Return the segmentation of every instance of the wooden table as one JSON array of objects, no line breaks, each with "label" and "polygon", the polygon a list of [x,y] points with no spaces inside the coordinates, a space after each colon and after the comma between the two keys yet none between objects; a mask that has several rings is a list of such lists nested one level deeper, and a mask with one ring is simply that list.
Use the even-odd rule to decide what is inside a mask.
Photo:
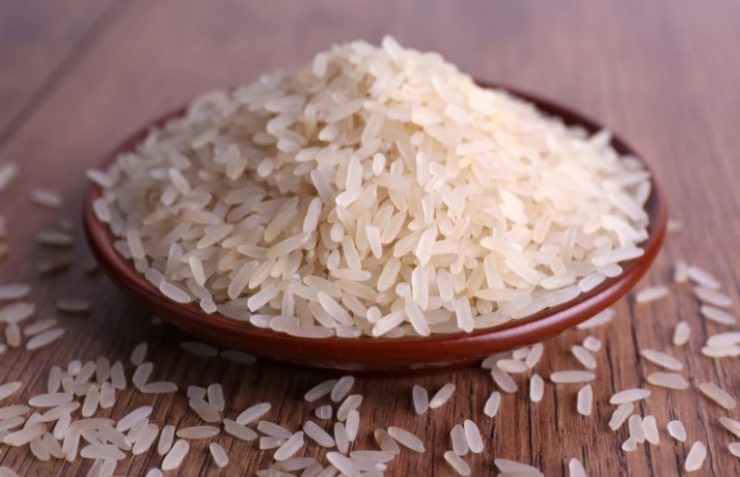
[{"label": "wooden table", "polygon": [[[0,382],[24,381],[24,391],[3,403],[19,401],[44,390],[49,365],[104,355],[125,360],[135,343],[149,342],[157,378],[173,379],[182,385],[223,382],[231,417],[253,402],[272,401],[270,419],[296,430],[313,411],[302,399],[304,391],[332,374],[262,362],[250,367],[193,358],[177,348],[185,336],[167,325],[151,326],[149,314],[128,300],[101,275],[87,276],[81,264],[88,257],[79,220],[85,170],[95,165],[108,149],[144,122],[179,105],[203,90],[249,81],[265,71],[298,67],[332,43],[361,38],[376,42],[388,31],[406,46],[437,51],[476,77],[493,79],[552,97],[590,114],[624,135],[652,164],[669,197],[672,216],[685,224],[682,233],[669,237],[652,273],[640,286],[671,282],[671,264],[681,258],[712,270],[739,304],[740,152],[740,4],[725,1],[513,2],[467,1],[252,2],[218,1],[29,0],[0,3],[0,163],[13,160],[22,168],[19,178],[0,195],[0,212],[8,220],[10,255],[0,263],[0,283],[31,282],[39,316],[54,316],[57,297],[84,297],[94,301],[90,317],[60,317],[66,332],[63,341],[35,353],[11,349],[0,357]],[[451,473],[441,454],[450,447],[449,429],[469,416],[479,421],[486,444],[486,454],[466,457],[476,475],[494,475],[493,456],[529,462],[550,476],[565,475],[569,457],[579,457],[591,476],[678,476],[691,441],[702,440],[710,451],[700,475],[740,476],[740,461],[726,450],[732,437],[717,424],[720,416],[740,417],[740,410],[727,413],[692,390],[672,393],[659,388],[638,410],[655,415],[662,429],[660,446],[643,445],[628,455],[619,449],[628,431],[610,432],[606,427],[612,408],[606,401],[614,391],[645,384],[645,375],[658,369],[639,358],[638,349],[648,347],[669,351],[686,363],[684,373],[694,382],[711,381],[740,396],[740,366],[735,359],[713,361],[698,354],[707,335],[727,329],[701,320],[688,286],[681,286],[667,300],[639,306],[630,298],[617,303],[615,322],[592,333],[606,343],[598,358],[594,414],[588,419],[575,414],[575,386],[547,386],[543,402],[529,406],[524,377],[517,395],[505,395],[500,414],[493,420],[482,415],[483,403],[493,388],[490,377],[480,369],[404,380],[359,379],[354,389],[363,393],[361,434],[354,448],[373,448],[371,430],[394,424],[424,436],[426,454],[405,451],[389,465],[390,476],[445,475]],[[36,263],[59,254],[34,244],[35,232],[56,226],[60,218],[74,220],[77,239],[72,269],[48,278],[38,278]],[[110,414],[116,419],[135,406],[154,403],[154,423],[196,424],[182,394],[154,397],[129,392],[121,394]],[[85,475],[91,461],[38,463],[27,450],[1,448],[0,462],[23,475]],[[269,464],[272,453],[222,435],[217,438],[232,458],[223,475],[250,475]],[[451,380],[458,388],[450,403],[419,418],[412,412],[410,392],[414,382],[434,390]],[[536,370],[541,375],[578,365],[567,350],[588,334],[573,330],[547,343],[547,354]],[[195,442],[179,475],[218,475],[203,442]],[[35,187],[53,188],[66,197],[60,213],[30,204],[28,190]],[[162,460],[154,451],[120,462],[116,474],[141,475]],[[671,347],[673,327],[679,319],[690,322],[693,337],[685,350]],[[686,444],[676,443],[665,434],[664,424],[680,417],[690,435]],[[316,446],[309,446],[304,454],[317,455]]]}]

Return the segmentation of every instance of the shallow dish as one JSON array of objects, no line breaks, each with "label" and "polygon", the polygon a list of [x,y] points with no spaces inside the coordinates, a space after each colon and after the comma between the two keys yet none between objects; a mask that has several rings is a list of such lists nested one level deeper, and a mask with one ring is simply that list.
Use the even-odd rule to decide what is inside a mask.
[{"label": "shallow dish", "polygon": [[[498,326],[467,333],[400,338],[339,338],[310,339],[291,336],[230,319],[217,313],[208,315],[195,304],[178,304],[168,299],[135,270],[133,263],[118,254],[113,245],[113,236],[107,225],[97,220],[91,203],[100,195],[100,188],[91,184],[83,204],[84,225],[91,248],[104,271],[119,288],[153,313],[199,339],[230,348],[241,349],[267,359],[310,366],[351,371],[402,373],[428,371],[472,364],[492,353],[512,349],[544,340],[591,317],[625,295],[646,272],[659,251],[665,232],[668,213],[665,199],[649,165],[644,165],[651,174],[652,191],[646,206],[650,219],[648,239],[640,245],[645,249],[644,255],[633,261],[620,263],[625,268],[621,275],[608,279],[598,287],[565,304]],[[503,89],[534,104],[545,113],[562,118],[567,124],[584,126],[591,134],[604,127],[579,113],[537,96],[493,83],[479,82],[484,87]],[[130,150],[146,136],[148,130],[184,112],[182,107],[146,125],[126,139],[105,157],[100,166],[105,170],[120,153]],[[642,159],[638,153],[615,134],[611,143],[621,155],[628,154]]]}]

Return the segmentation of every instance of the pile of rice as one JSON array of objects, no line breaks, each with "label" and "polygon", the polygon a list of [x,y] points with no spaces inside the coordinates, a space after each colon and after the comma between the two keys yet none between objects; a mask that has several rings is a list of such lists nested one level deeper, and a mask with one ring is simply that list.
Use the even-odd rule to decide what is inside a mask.
[{"label": "pile of rice", "polygon": [[197,302],[206,313],[214,312],[297,336],[394,337],[466,331],[493,326],[571,300],[621,272],[620,262],[641,256],[649,218],[643,207],[650,194],[649,175],[635,158],[621,157],[611,146],[608,131],[589,136],[583,128],[566,126],[560,119],[546,116],[529,103],[500,91],[483,89],[436,54],[401,48],[392,38],[385,38],[380,47],[357,41],[317,54],[311,66],[291,74],[274,74],[233,90],[209,93],[195,100],[184,114],[153,130],[134,151],[121,154],[107,173],[95,171],[89,176],[103,187],[103,196],[94,203],[98,218],[107,223],[117,237],[116,248],[165,295],[180,303]]}]

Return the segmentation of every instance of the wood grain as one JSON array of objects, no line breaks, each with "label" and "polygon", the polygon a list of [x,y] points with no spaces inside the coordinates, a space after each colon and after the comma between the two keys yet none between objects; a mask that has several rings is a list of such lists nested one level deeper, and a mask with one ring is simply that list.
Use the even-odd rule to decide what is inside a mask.
[{"label": "wood grain", "polygon": [[[14,18],[32,18],[15,33],[34,54],[54,61],[14,69],[17,42],[0,42],[0,69],[4,94],[0,95],[0,162],[15,161],[21,166],[21,176],[0,195],[0,213],[9,220],[11,256],[0,263],[0,283],[31,281],[39,316],[53,316],[56,298],[78,296],[93,299],[94,309],[89,317],[60,317],[67,331],[63,342],[34,353],[12,349],[1,356],[0,381],[23,380],[24,391],[7,403],[43,391],[50,363],[107,356],[124,360],[136,342],[146,340],[154,351],[155,377],[172,379],[183,385],[223,383],[229,416],[260,400],[274,403],[268,418],[295,430],[313,413],[301,394],[330,373],[266,363],[240,367],[217,359],[201,361],[179,351],[177,344],[187,337],[164,325],[152,326],[147,312],[124,298],[103,276],[86,276],[81,265],[51,278],[37,278],[36,262],[61,253],[38,247],[31,238],[38,229],[54,227],[60,217],[74,219],[79,242],[72,253],[77,263],[87,258],[78,219],[86,169],[95,165],[105,152],[139,125],[204,90],[249,81],[266,70],[295,68],[332,43],[363,37],[376,43],[386,31],[408,46],[438,51],[472,75],[518,86],[576,107],[618,131],[652,163],[668,195],[672,215],[684,222],[684,232],[669,238],[650,276],[640,286],[669,282],[674,261],[682,258],[712,270],[739,304],[740,169],[736,152],[740,149],[740,59],[734,50],[740,39],[740,5],[725,1],[515,2],[376,1],[259,2],[172,0],[149,2],[135,0],[113,10],[98,2],[64,2],[64,7],[13,2]],[[550,476],[567,475],[567,459],[577,456],[591,475],[680,476],[690,443],[698,439],[708,444],[709,454],[700,475],[740,475],[740,463],[725,448],[732,437],[718,426],[718,417],[729,414],[693,391],[668,392],[658,389],[638,409],[655,415],[662,429],[670,419],[681,418],[689,434],[687,444],[674,443],[662,430],[660,446],[642,446],[628,455],[619,449],[627,430],[605,431],[612,407],[605,403],[614,391],[643,384],[655,367],[639,359],[638,349],[646,347],[670,351],[684,362],[692,382],[713,381],[736,396],[740,396],[740,366],[736,360],[711,361],[698,355],[706,336],[724,329],[700,320],[688,287],[677,287],[670,297],[656,304],[636,305],[631,298],[617,303],[615,322],[592,333],[606,343],[598,358],[594,416],[583,418],[574,413],[576,386],[547,386],[543,402],[528,406],[526,381],[519,376],[520,392],[504,396],[501,413],[493,420],[482,415],[483,404],[494,386],[485,372],[470,369],[451,374],[398,379],[360,378],[354,391],[364,393],[361,434],[353,448],[373,447],[370,437],[373,428],[398,424],[424,437],[427,453],[404,452],[389,466],[389,475],[448,475],[451,471],[441,456],[449,447],[449,428],[470,416],[479,422],[486,441],[486,454],[466,457],[476,475],[494,475],[493,456],[530,462]],[[231,456],[231,465],[221,473],[211,462],[204,442],[195,443],[179,475],[250,475],[270,462],[271,453],[221,435],[217,439]],[[137,405],[155,403],[154,423],[195,424],[182,394],[156,397],[124,392],[110,413],[116,419]],[[90,461],[37,463],[25,449],[2,449],[0,461],[23,475],[85,475]],[[415,382],[434,390],[451,380],[458,388],[450,403],[420,418],[412,414],[409,390]],[[566,350],[587,335],[582,331],[570,331],[547,343],[547,354],[536,370],[542,376],[578,365]],[[66,203],[60,213],[31,206],[26,193],[32,187],[50,187],[64,194]],[[116,474],[141,475],[161,461],[156,451],[120,462]],[[669,343],[673,325],[685,319],[692,327],[692,342],[684,349],[676,349]],[[57,7],[76,34],[62,45],[56,13]],[[304,454],[318,455],[313,445]]]}]

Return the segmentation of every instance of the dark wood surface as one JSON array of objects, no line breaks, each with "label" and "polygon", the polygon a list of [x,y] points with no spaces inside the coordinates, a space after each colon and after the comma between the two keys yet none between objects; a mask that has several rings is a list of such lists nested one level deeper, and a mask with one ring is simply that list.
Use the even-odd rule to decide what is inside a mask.
[{"label": "dark wood surface", "polygon": [[[740,5],[726,1],[512,2],[386,1],[336,2],[136,1],[29,1],[0,3],[0,160],[20,164],[21,176],[0,195],[0,212],[9,222],[11,255],[0,263],[0,283],[31,282],[39,316],[53,316],[56,298],[80,296],[95,302],[90,317],[60,317],[67,331],[63,341],[36,353],[12,349],[0,356],[0,383],[16,380],[26,383],[23,392],[0,403],[14,402],[43,391],[50,364],[105,355],[125,359],[134,345],[145,339],[154,351],[155,377],[175,380],[182,385],[223,383],[231,417],[253,402],[272,401],[271,419],[295,430],[313,411],[301,398],[306,389],[331,374],[264,362],[248,367],[195,359],[179,351],[177,344],[186,337],[166,325],[151,326],[149,313],[129,301],[101,275],[86,276],[81,264],[88,257],[79,221],[85,169],[95,165],[112,146],[146,121],[179,105],[203,90],[249,81],[265,71],[294,68],[308,61],[312,54],[336,42],[362,38],[376,42],[387,32],[405,45],[438,51],[472,75],[515,85],[572,106],[611,126],[647,157],[664,185],[673,217],[685,223],[682,233],[669,237],[653,270],[640,286],[670,282],[672,262],[682,258],[712,270],[736,302],[739,298],[740,174],[740,58],[735,50],[740,38]],[[606,426],[612,407],[605,402],[614,391],[640,385],[655,367],[639,359],[638,349],[648,347],[670,351],[685,363],[684,373],[692,382],[711,381],[740,396],[740,366],[736,360],[711,361],[698,353],[707,335],[727,329],[701,321],[688,287],[683,286],[659,303],[637,306],[630,297],[617,303],[615,322],[592,333],[607,344],[598,354],[595,413],[588,419],[575,414],[575,386],[547,386],[543,402],[529,406],[523,378],[517,396],[505,395],[501,413],[491,421],[481,411],[493,385],[487,373],[477,370],[403,379],[360,378],[355,389],[365,395],[357,449],[373,447],[370,436],[374,428],[398,424],[424,437],[427,453],[404,452],[390,464],[389,475],[448,475],[449,469],[443,458],[452,425],[470,417],[479,422],[487,445],[485,455],[466,457],[476,475],[494,475],[493,456],[529,462],[551,476],[567,475],[567,459],[577,456],[591,475],[679,475],[690,443],[698,439],[708,444],[709,454],[700,475],[740,476],[740,463],[725,448],[732,437],[717,424],[720,416],[740,417],[737,410],[728,414],[692,390],[668,392],[658,389],[639,409],[655,415],[661,427],[661,444],[625,454],[619,448],[627,429],[612,434]],[[40,229],[53,227],[61,216],[74,220],[79,241],[73,252],[78,265],[49,279],[36,276],[37,263],[58,253],[35,245],[32,235]],[[110,414],[117,418],[137,405],[155,403],[154,423],[192,425],[199,421],[188,409],[183,394],[156,397],[124,392]],[[85,475],[90,461],[37,463],[26,450],[1,448],[0,462],[23,475]],[[223,475],[250,475],[269,464],[272,453],[222,435],[217,438],[232,458]],[[415,382],[434,390],[450,380],[457,384],[456,396],[445,406],[418,418],[410,408],[410,389]],[[547,343],[547,354],[536,370],[541,376],[578,365],[566,350],[587,335],[585,331],[570,331]],[[179,475],[218,475],[203,442],[195,442]],[[28,189],[49,186],[65,195],[62,212],[47,211],[29,203]],[[116,474],[141,475],[161,461],[155,451],[119,463]],[[678,319],[690,322],[693,338],[685,349],[673,349],[669,338]],[[674,443],[663,430],[668,420],[681,418],[688,431],[687,445]],[[313,445],[304,454],[317,455]]]}]

